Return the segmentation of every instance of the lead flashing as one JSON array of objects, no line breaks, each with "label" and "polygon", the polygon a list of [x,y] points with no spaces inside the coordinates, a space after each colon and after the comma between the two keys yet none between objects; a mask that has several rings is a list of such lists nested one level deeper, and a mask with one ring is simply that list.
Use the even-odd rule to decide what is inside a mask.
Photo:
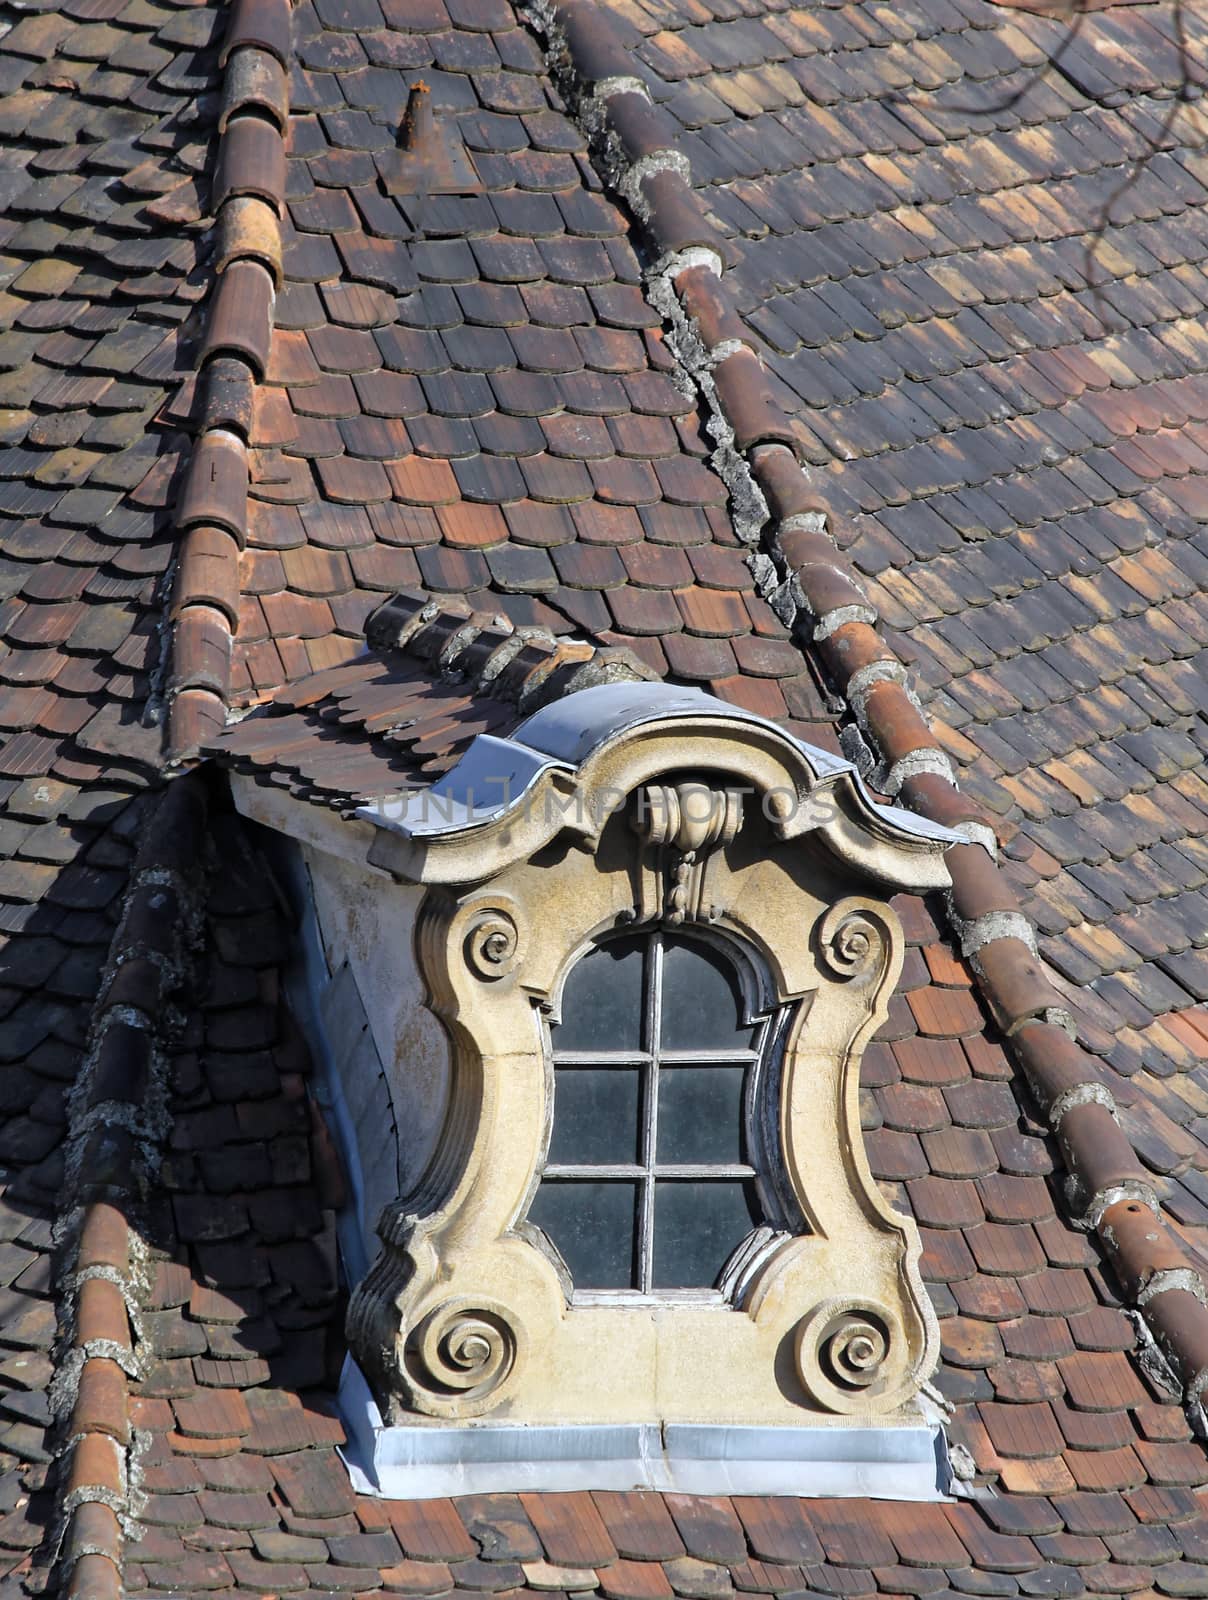
[{"label": "lead flashing", "polygon": [[340,1384],[339,1408],[349,1441],[340,1449],[356,1492],[386,1499],[422,1500],[477,1493],[647,1489],[697,1495],[747,1494],[937,1502],[947,1500],[951,1474],[941,1427],[925,1423],[878,1426],[738,1427],[672,1424],[644,1421],[601,1426],[519,1426],[504,1424],[387,1426],[356,1361],[346,1356]]},{"label": "lead flashing", "polygon": [[404,790],[357,806],[354,816],[380,830],[368,860],[409,882],[451,882],[491,874],[532,853],[568,829],[593,840],[635,785],[685,759],[675,748],[660,758],[658,741],[686,740],[711,746],[710,762],[751,784],[777,837],[788,841],[813,832],[845,863],[898,890],[943,887],[950,881],[941,857],[958,837],[926,819],[873,800],[852,764],[794,738],[778,725],[698,690],[660,683],[597,682],[551,700],[506,737],[479,733],[453,769],[429,788]]}]

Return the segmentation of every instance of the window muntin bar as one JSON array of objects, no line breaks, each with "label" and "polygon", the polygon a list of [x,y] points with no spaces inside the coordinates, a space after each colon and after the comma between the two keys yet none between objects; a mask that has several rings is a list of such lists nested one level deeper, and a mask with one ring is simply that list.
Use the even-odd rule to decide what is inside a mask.
[{"label": "window muntin bar", "polygon": [[[720,942],[654,931],[601,942],[580,959],[563,988],[563,1023],[550,1029],[555,1087],[550,1150],[529,1216],[557,1245],[578,1289],[594,1298],[708,1292],[735,1247],[764,1220],[757,1194],[751,1083],[770,1029],[767,1016],[749,1016],[735,961]],[[597,991],[602,982],[616,989],[602,998]]]}]

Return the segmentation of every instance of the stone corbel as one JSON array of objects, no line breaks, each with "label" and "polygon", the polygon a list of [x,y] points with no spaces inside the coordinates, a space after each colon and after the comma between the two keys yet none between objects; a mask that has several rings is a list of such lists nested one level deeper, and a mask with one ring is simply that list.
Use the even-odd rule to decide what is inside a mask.
[{"label": "stone corbel", "polygon": [[724,909],[712,896],[708,866],[715,853],[733,841],[742,823],[743,793],[738,789],[716,789],[704,783],[689,781],[673,785],[652,783],[638,790],[631,825],[645,847],[638,858],[639,892],[636,915],[642,922],[662,915],[670,926],[696,922],[715,923]]}]

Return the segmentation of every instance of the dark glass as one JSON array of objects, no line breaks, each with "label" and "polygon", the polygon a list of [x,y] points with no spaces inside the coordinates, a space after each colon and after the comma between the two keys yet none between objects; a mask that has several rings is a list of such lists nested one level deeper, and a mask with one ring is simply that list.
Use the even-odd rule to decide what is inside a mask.
[{"label": "dark glass", "polygon": [[548,1179],[540,1185],[529,1212],[530,1220],[543,1229],[562,1255],[577,1289],[630,1289],[636,1284],[636,1237],[638,1185],[631,1180],[596,1182]]},{"label": "dark glass", "polygon": [[746,1067],[736,1066],[662,1066],[659,1075],[659,1109],[656,1158],[660,1164],[733,1164],[745,1161],[742,1148],[743,1096]]},{"label": "dark glass", "polygon": [[551,1030],[554,1051],[564,1054],[607,1051],[637,1051],[641,1046],[641,1023],[643,1011],[643,957],[646,944],[644,937],[608,941],[585,954],[569,974],[563,989],[560,1025]]},{"label": "dark glass", "polygon": [[636,1163],[640,1158],[638,1115],[640,1102],[640,1070],[635,1067],[588,1067],[558,1066],[555,1070],[553,1121],[548,1162],[557,1165],[611,1165]]},{"label": "dark glass", "polygon": [[662,1014],[660,1047],[665,1050],[727,1050],[752,1048],[755,1029],[742,1026],[743,1008],[741,992],[732,964],[716,950],[702,942],[667,937],[664,948],[662,988]]},{"label": "dark glass", "polygon": [[655,1289],[712,1287],[733,1250],[761,1222],[754,1183],[750,1180],[661,1180],[656,1183],[654,1223],[654,1256],[652,1285]]}]

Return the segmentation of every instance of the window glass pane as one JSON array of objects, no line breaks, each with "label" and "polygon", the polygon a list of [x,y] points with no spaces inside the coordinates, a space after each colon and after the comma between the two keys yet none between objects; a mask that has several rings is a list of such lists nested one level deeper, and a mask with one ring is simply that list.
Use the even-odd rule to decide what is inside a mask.
[{"label": "window glass pane", "polygon": [[634,1181],[593,1182],[573,1180],[546,1179],[539,1188],[530,1209],[529,1218],[544,1230],[562,1255],[577,1289],[628,1289],[635,1285],[635,1250],[638,1186]]},{"label": "window glass pane", "polygon": [[702,1181],[663,1180],[656,1183],[654,1222],[653,1288],[704,1288],[712,1286],[733,1250],[760,1221],[754,1183],[734,1180]]},{"label": "window glass pane", "polygon": [[635,1051],[641,1047],[643,953],[647,944],[644,938],[607,941],[584,955],[569,974],[563,990],[560,1025],[552,1029],[553,1049],[558,1052]]},{"label": "window glass pane", "polygon": [[659,1106],[656,1159],[659,1163],[694,1164],[740,1163],[746,1159],[742,1148],[743,1098],[746,1067],[734,1066],[662,1066],[659,1075]]},{"label": "window glass pane", "polygon": [[638,1118],[640,1090],[640,1069],[625,1067],[582,1067],[558,1066],[555,1071],[553,1122],[548,1161],[553,1164],[573,1165],[632,1164],[640,1159]]},{"label": "window glass pane", "polygon": [[752,1047],[755,1029],[742,1026],[742,995],[733,966],[722,954],[701,941],[687,941],[670,937],[665,940],[662,988],[661,1048],[668,1050],[728,1050]]}]

